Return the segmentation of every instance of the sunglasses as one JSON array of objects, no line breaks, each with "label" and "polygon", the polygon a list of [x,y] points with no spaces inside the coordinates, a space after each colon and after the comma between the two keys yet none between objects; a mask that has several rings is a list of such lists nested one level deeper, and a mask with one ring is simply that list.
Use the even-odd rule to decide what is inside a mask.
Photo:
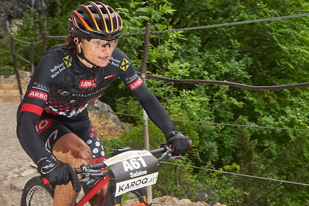
[{"label": "sunglasses", "polygon": [[118,38],[116,39],[106,40],[108,39],[95,39],[91,38],[93,39],[86,39],[91,45],[94,49],[103,49],[107,48],[108,45],[109,49],[112,49],[116,47],[118,43]]}]

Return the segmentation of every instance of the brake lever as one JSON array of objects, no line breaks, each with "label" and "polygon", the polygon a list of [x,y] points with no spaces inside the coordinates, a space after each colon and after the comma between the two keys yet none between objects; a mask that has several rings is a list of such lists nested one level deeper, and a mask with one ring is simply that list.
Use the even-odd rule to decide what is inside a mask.
[{"label": "brake lever", "polygon": [[169,155],[168,153],[168,158],[172,160],[179,159],[183,161],[185,161],[185,158],[180,156],[174,156],[170,153]]},{"label": "brake lever", "polygon": [[83,184],[87,183],[90,179],[90,174],[84,174],[82,178],[83,179],[79,179],[79,182]]},{"label": "brake lever", "polygon": [[159,162],[166,157],[170,155],[171,155],[172,150],[171,147],[170,147],[166,145],[163,147],[166,147],[167,151],[166,149],[166,153],[165,151],[159,159],[158,157],[158,160]]}]

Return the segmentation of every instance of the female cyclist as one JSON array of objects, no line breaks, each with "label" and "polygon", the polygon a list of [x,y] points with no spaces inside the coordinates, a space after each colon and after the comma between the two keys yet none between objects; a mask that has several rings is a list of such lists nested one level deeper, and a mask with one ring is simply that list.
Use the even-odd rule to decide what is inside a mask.
[{"label": "female cyclist", "polygon": [[[88,103],[100,97],[102,93],[116,78],[120,78],[133,95],[145,110],[150,118],[160,129],[166,137],[168,143],[175,147],[175,154],[186,153],[190,145],[189,139],[176,130],[168,114],[153,94],[147,88],[136,72],[132,63],[125,53],[116,47],[123,27],[122,19],[111,7],[100,2],[88,2],[79,6],[72,12],[68,21],[68,26],[70,33],[65,44],[52,47],[42,57],[28,86],[27,91],[19,107],[17,115],[17,134],[22,146],[38,167],[38,172],[52,183],[56,184],[54,199],[54,205],[61,206],[74,205],[78,192],[81,188],[77,176],[72,168],[105,160],[104,150],[89,118],[87,108]],[[105,187],[90,201],[90,205],[102,205],[106,191]],[[83,188],[87,193],[87,187]]]}]

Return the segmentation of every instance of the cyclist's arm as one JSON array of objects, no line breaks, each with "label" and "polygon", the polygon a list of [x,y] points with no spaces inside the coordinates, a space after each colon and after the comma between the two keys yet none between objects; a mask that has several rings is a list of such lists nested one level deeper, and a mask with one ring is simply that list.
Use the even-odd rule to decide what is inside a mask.
[{"label": "cyclist's arm", "polygon": [[152,122],[162,131],[165,136],[171,131],[176,130],[169,116],[164,108],[160,103],[156,97],[152,94],[141,79],[137,74],[132,63],[127,56],[123,54],[125,59],[128,59],[129,65],[126,71],[121,71],[120,77],[133,96],[137,99],[147,113]]},{"label": "cyclist's arm", "polygon": [[48,96],[49,92],[50,76],[48,72],[48,65],[53,65],[54,60],[52,58],[44,56],[41,60],[36,69],[32,79],[29,84],[28,88],[23,100],[20,105],[17,112],[17,135],[21,144],[23,148],[33,161],[36,163],[42,158],[52,155],[44,148],[44,143],[40,139],[36,130],[35,126],[41,115],[44,109]]}]

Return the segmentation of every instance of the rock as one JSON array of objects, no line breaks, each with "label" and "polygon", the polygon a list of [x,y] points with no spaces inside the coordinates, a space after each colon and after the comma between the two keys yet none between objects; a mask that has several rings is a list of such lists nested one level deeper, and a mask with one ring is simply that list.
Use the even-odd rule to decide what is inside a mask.
[{"label": "rock", "polygon": [[192,204],[191,200],[187,199],[181,199],[179,202],[179,203],[184,204],[191,205]]},{"label": "rock", "polygon": [[[99,135],[110,136],[106,133],[111,133],[113,137],[119,137],[123,131],[129,131],[129,128],[125,123],[121,122],[110,106],[104,103],[97,99],[89,104],[89,112],[96,117],[91,119]],[[102,131],[100,128],[103,128],[103,133]]]},{"label": "rock", "polygon": [[2,30],[11,32],[15,30],[16,30],[16,26],[21,18],[23,17],[23,12],[24,12],[29,9],[29,7],[37,10],[39,14],[44,15],[42,14],[47,15],[47,0],[9,0],[11,1],[5,0],[0,0],[0,30]]},{"label": "rock", "polygon": [[[7,78],[3,77],[5,76],[0,76],[0,99],[1,99],[6,102],[7,101],[16,102],[20,102],[20,94],[18,84],[15,75],[12,75]],[[24,95],[26,91],[28,84],[30,80],[30,72],[19,70],[21,86],[22,88],[22,94]]]},{"label": "rock", "polygon": [[28,169],[30,170],[27,170],[22,173],[21,174],[22,177],[30,176],[31,175],[37,173],[37,171],[33,169]]},{"label": "rock", "polygon": [[138,204],[140,202],[136,199],[131,199],[133,200],[129,200],[122,206],[131,206],[135,204]]},{"label": "rock", "polygon": [[[179,200],[178,198],[170,196],[161,196],[163,197],[158,197],[154,199],[153,198],[152,205],[157,206],[180,206],[178,205],[187,206],[211,206],[205,202],[200,202],[202,201],[196,202],[191,202],[191,200],[187,199],[183,199]],[[136,199],[131,199],[133,200],[129,200],[122,206],[130,206],[138,203],[138,200]],[[221,203],[216,203],[219,204]],[[219,205],[222,206],[224,205]]]},{"label": "rock", "polygon": [[224,204],[217,203],[212,206],[227,206]]}]

